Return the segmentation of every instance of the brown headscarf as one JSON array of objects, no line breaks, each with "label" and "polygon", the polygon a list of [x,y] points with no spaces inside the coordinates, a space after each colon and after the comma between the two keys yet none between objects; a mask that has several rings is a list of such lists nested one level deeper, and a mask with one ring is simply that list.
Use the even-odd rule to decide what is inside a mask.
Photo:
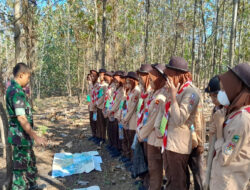
[{"label": "brown headscarf", "polygon": [[241,107],[245,106],[250,105],[250,91],[245,85],[232,71],[229,71],[219,76],[219,78],[227,95],[230,102],[230,104],[227,111],[227,114],[229,114],[240,109]]},{"label": "brown headscarf", "polygon": [[156,91],[160,89],[165,86],[166,82],[166,81],[160,73],[154,69],[153,70],[149,72],[149,75],[153,82],[155,87],[153,88],[155,88],[154,91]]},{"label": "brown headscarf", "polygon": [[166,68],[164,72],[166,75],[172,77],[173,81],[175,86],[177,87],[178,83],[180,83],[180,86],[184,84],[188,81],[192,81],[192,74],[189,72],[185,72],[172,69],[168,68]]},{"label": "brown headscarf", "polygon": [[139,73],[138,73],[141,77],[143,79],[144,85],[144,90],[146,91],[148,88],[150,84],[149,81],[149,74]]}]

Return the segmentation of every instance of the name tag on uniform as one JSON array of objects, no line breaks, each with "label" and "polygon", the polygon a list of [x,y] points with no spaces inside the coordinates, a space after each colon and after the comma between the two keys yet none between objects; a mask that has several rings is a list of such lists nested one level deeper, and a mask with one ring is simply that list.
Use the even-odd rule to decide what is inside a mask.
[{"label": "name tag on uniform", "polygon": [[121,110],[123,107],[124,101],[121,101],[120,104],[119,109]]},{"label": "name tag on uniform", "polygon": [[160,131],[162,135],[164,135],[166,127],[168,121],[166,117],[164,116],[162,119],[160,127]]},{"label": "name tag on uniform", "polygon": [[87,102],[91,102],[91,98],[90,95],[87,95]]},{"label": "name tag on uniform", "polygon": [[108,109],[110,106],[110,102],[111,104],[110,100],[107,100],[105,107],[106,108]]},{"label": "name tag on uniform", "polygon": [[101,98],[104,94],[103,88],[102,87],[99,91],[98,96],[98,98]]},{"label": "name tag on uniform", "polygon": [[141,106],[143,102],[143,99],[141,97],[138,102],[137,111],[137,113],[139,113]]}]

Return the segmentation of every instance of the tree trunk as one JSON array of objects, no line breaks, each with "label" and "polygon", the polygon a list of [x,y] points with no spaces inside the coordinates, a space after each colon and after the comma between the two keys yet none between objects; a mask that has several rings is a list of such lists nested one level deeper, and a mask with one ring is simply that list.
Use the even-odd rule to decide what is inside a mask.
[{"label": "tree trunk", "polygon": [[23,53],[24,55],[21,43],[21,18],[22,12],[21,14],[22,5],[22,1],[20,0],[15,0],[14,5],[14,16],[15,20],[14,25],[14,33],[15,51],[15,64],[22,61]]},{"label": "tree trunk", "polygon": [[30,92],[30,101],[33,106],[33,97],[34,77],[34,73],[33,69],[35,64],[36,64],[36,36],[35,31],[36,25],[35,27],[36,22],[34,17],[35,17],[36,4],[36,0],[33,0],[31,4],[28,0],[24,0],[26,1],[23,1],[23,10],[25,11],[25,15],[24,17],[26,18],[23,25],[25,30],[26,48],[26,58],[27,64],[31,70],[32,71],[31,75],[29,88]]},{"label": "tree trunk", "polygon": [[235,38],[236,29],[237,19],[238,4],[238,0],[233,0],[233,12],[232,17],[231,32],[230,36],[229,53],[229,64],[232,68],[234,64],[234,54]]},{"label": "tree trunk", "polygon": [[196,15],[197,9],[196,11],[197,7],[197,0],[195,0],[194,9],[193,21],[193,25],[192,40],[192,73],[195,78],[195,38],[196,22]]},{"label": "tree trunk", "polygon": [[0,102],[0,128],[2,143],[4,152],[3,150],[3,153],[4,157],[6,160],[6,173],[5,182],[2,187],[3,190],[5,190],[10,189],[12,180],[12,149],[10,145],[7,140],[8,138],[8,121],[7,116],[4,109],[2,102]]},{"label": "tree trunk", "polygon": [[98,26],[99,28],[98,19],[98,5],[97,7],[98,0],[96,0],[94,1],[95,5],[95,61],[97,71],[99,68],[99,39]]},{"label": "tree trunk", "polygon": [[69,10],[70,8],[68,4],[67,7],[67,41],[66,39],[67,45],[66,49],[67,53],[66,52],[67,58],[66,57],[67,62],[67,80],[68,92],[68,96],[70,97],[72,96],[71,81],[71,67],[70,52],[69,45],[70,47],[70,24],[69,26],[70,18],[70,14]]},{"label": "tree trunk", "polygon": [[105,68],[105,55],[106,51],[105,53],[106,39],[106,4],[107,0],[103,0],[102,3],[103,1],[103,9],[102,18],[103,16],[102,23],[102,62],[101,60],[102,64],[102,68]]},{"label": "tree trunk", "polygon": [[148,62],[147,57],[148,41],[148,33],[149,21],[150,5],[150,0],[146,0],[145,7],[146,14],[145,23],[145,32],[144,47],[144,64],[147,64]]},{"label": "tree trunk", "polygon": [[[243,0],[243,6],[241,14],[240,28],[239,31],[238,44],[239,42],[238,47],[238,58],[237,63],[239,64],[241,61],[241,51],[242,37],[242,31],[243,25],[244,15],[243,17],[245,10],[245,1]],[[239,3],[240,5],[240,2]]]},{"label": "tree trunk", "polygon": [[218,28],[219,12],[220,9],[219,8],[220,0],[216,0],[216,22],[214,30],[214,48],[213,59],[213,63],[212,70],[214,75],[215,73],[216,64],[217,50],[217,34]]},{"label": "tree trunk", "polygon": [[222,65],[224,50],[224,28],[225,12],[225,2],[226,0],[223,1],[223,7],[221,19],[222,18],[221,24],[222,24],[221,28],[222,26],[221,31],[221,41],[220,52],[219,67],[219,73],[223,72],[222,71]]}]

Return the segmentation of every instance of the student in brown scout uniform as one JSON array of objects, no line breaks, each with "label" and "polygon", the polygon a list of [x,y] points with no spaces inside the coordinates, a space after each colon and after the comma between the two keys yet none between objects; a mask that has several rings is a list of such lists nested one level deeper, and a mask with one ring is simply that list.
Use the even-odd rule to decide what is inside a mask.
[{"label": "student in brown scout uniform", "polygon": [[[88,106],[89,116],[91,115],[90,110],[91,96],[91,90],[93,85],[92,84],[92,79],[90,74],[88,74],[87,77],[87,100]],[[88,140],[90,140],[94,137],[89,137]],[[90,120],[89,120],[91,124],[91,118],[90,116],[89,118]]]},{"label": "student in brown scout uniform", "polygon": [[156,122],[156,119],[158,114],[161,109],[161,105],[165,103],[166,98],[165,93],[165,88],[166,78],[163,71],[165,67],[159,64],[153,67],[153,69],[149,73],[150,84],[153,90],[153,93],[146,104],[144,116],[144,120],[146,119],[145,124],[141,128],[138,133],[138,137],[141,142],[147,138],[147,156],[148,160],[149,178],[150,183],[149,184],[149,190],[160,190],[162,185],[163,177],[163,155],[161,154],[162,138],[157,138],[155,128],[156,127],[158,131],[159,126],[154,126],[160,124],[161,120]]},{"label": "student in brown scout uniform", "polygon": [[89,139],[95,141],[97,140],[96,134],[97,116],[96,99],[97,95],[98,82],[97,83],[98,77],[98,72],[95,70],[90,70],[91,77],[92,81],[91,96],[90,109],[90,122],[92,134],[92,138]]},{"label": "student in brown scout uniform", "polygon": [[119,109],[120,103],[124,95],[124,91],[123,84],[124,86],[124,81],[121,77],[125,74],[124,73],[123,71],[116,71],[114,75],[114,80],[116,85],[116,89],[113,95],[113,98],[111,103],[110,108],[108,112],[108,116],[110,117],[110,126],[112,131],[111,132],[112,145],[114,148],[111,152],[112,157],[116,157],[120,156],[121,145],[121,141],[119,139],[118,120],[117,120],[119,116]]},{"label": "student in brown scout uniform", "polygon": [[104,75],[106,72],[106,70],[104,69],[100,69],[99,72],[99,83],[97,99],[96,103],[97,107],[97,136],[98,140],[97,142],[98,144],[103,143],[105,143],[106,135],[106,130],[105,119],[103,115],[102,111],[104,107],[105,97],[105,95],[108,85],[104,79]]},{"label": "student in brown scout uniform", "polygon": [[[192,147],[192,138],[191,131],[191,127],[194,123],[197,110],[200,99],[200,95],[196,87],[191,83],[192,77],[190,72],[188,72],[188,64],[183,58],[177,57],[173,57],[170,61],[166,68],[165,73],[168,77],[168,83],[171,100],[165,104],[169,104],[168,110],[166,110],[168,116],[168,122],[167,122],[163,139],[163,147],[166,148],[166,175],[168,182],[166,189],[169,190],[188,190],[187,182],[188,162],[190,154],[194,147],[194,144]],[[202,142],[199,143],[197,149],[197,154],[201,153],[200,149],[202,149]],[[195,126],[195,131],[201,131],[201,126]]]},{"label": "student in brown scout uniform", "polygon": [[247,62],[236,66],[225,73],[219,76],[221,87],[217,97],[220,104],[224,106],[224,109],[218,110],[214,115],[214,120],[216,127],[217,140],[215,144],[216,155],[213,160],[211,175],[210,188],[212,190],[226,190],[230,189],[235,190],[247,190],[250,176],[250,66]]},{"label": "student in brown scout uniform", "polygon": [[206,89],[205,90],[206,93],[208,93],[211,99],[213,104],[214,104],[214,108],[213,108],[209,124],[210,125],[209,130],[209,145],[211,142],[211,137],[215,134],[216,130],[214,129],[216,129],[214,125],[215,125],[213,120],[213,116],[216,111],[223,108],[222,104],[221,106],[217,99],[218,92],[220,91],[220,81],[218,76],[214,76],[209,82],[209,83]]},{"label": "student in brown scout uniform", "polygon": [[125,82],[124,86],[123,84],[124,92],[123,97],[122,97],[119,108],[119,112],[118,117],[119,117],[118,121],[119,133],[119,139],[121,140],[122,144],[122,151],[121,156],[119,159],[119,161],[121,161],[125,163],[128,161],[129,149],[127,146],[128,136],[128,125],[125,125],[125,127],[122,123],[123,118],[124,118],[127,112],[127,105],[126,101],[128,92],[129,91],[128,86],[126,82],[126,77],[127,73],[124,73],[124,76],[121,77]]},{"label": "student in brown scout uniform", "polygon": [[106,72],[104,76],[104,79],[108,85],[108,87],[105,94],[104,103],[103,114],[105,119],[105,123],[107,132],[108,140],[108,145],[106,147],[107,150],[110,150],[111,146],[111,137],[109,121],[109,116],[108,118],[107,112],[109,108],[110,104],[112,100],[112,95],[115,89],[115,83],[113,81],[113,73],[111,72]]},{"label": "student in brown scout uniform", "polygon": [[[143,126],[143,120],[145,108],[146,103],[151,95],[152,91],[151,87],[149,83],[149,72],[153,69],[151,65],[149,64],[143,64],[137,71],[138,76],[139,80],[139,86],[141,90],[141,94],[138,102],[137,111],[137,120],[136,133],[138,133],[140,128]],[[149,176],[148,172],[141,174],[137,174],[137,176],[132,176],[135,177],[139,176],[141,179],[142,180],[140,185],[139,188],[142,189],[148,189],[149,187]],[[144,156],[147,163],[147,142],[146,140],[142,142],[140,142],[140,143],[143,148],[144,152]],[[138,134],[136,134],[135,137],[134,141],[138,141],[137,139]],[[135,156],[138,156],[134,154],[133,156],[137,157]],[[139,182],[141,181],[136,181]]]},{"label": "student in brown scout uniform", "polygon": [[127,165],[128,167],[132,165],[131,158],[132,160],[132,151],[131,147],[134,139],[134,136],[136,132],[137,121],[137,117],[136,110],[139,99],[139,98],[141,91],[138,85],[138,75],[134,72],[129,72],[126,76],[126,85],[128,89],[128,92],[126,97],[125,106],[125,113],[122,118],[122,125],[124,126],[124,130],[126,135],[124,135],[124,147],[126,151],[126,155],[124,156],[128,159],[127,161]]}]

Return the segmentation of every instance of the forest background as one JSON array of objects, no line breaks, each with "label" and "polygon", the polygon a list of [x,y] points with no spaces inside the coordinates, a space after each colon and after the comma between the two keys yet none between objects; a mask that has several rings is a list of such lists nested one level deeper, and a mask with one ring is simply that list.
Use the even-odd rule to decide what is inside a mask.
[{"label": "forest background", "polygon": [[119,69],[128,71],[135,70],[143,63],[156,63],[167,64],[171,56],[183,56],[189,63],[189,68],[193,75],[195,84],[203,89],[211,77],[227,70],[227,66],[232,66],[242,62],[249,61],[250,54],[249,50],[250,34],[249,25],[250,5],[247,0],[0,0],[0,96],[4,95],[5,83],[11,78],[13,66],[18,62],[26,62],[33,70],[31,84],[32,98],[37,98],[55,96],[70,96],[82,94],[86,88],[86,74],[92,69],[106,68],[108,70],[115,70]]}]

